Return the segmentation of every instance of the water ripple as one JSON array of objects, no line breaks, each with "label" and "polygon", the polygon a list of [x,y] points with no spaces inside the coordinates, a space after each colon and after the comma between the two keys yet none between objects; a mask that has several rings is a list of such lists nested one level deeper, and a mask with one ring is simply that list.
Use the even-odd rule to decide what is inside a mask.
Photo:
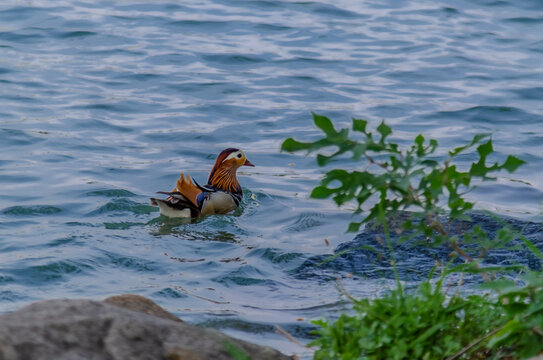
[{"label": "water ripple", "polygon": [[32,206],[13,206],[2,210],[2,214],[6,215],[17,216],[29,216],[27,215],[34,216],[44,216],[56,214],[62,212],[62,209],[54,206],[44,205],[34,205]]},{"label": "water ripple", "polygon": [[[0,4],[0,257],[1,311],[11,311],[33,300],[72,296],[98,298],[125,292],[146,295],[191,322],[219,326],[232,334],[310,358],[311,354],[272,332],[277,323],[305,342],[310,328],[296,318],[312,319],[344,308],[333,280],[338,271],[307,266],[304,274],[295,272],[313,258],[325,257],[355,235],[343,233],[352,218],[350,206],[338,208],[330,201],[309,200],[308,195],[325,170],[315,167],[314,155],[279,153],[280,143],[286,136],[313,142],[320,134],[311,124],[311,111],[325,114],[347,127],[351,117],[363,117],[376,124],[383,118],[394,127],[397,140],[406,144],[420,131],[447,149],[467,142],[478,132],[492,133],[496,155],[517,154],[529,163],[498,183],[483,183],[470,196],[480,207],[523,218],[540,217],[543,194],[543,106],[542,99],[543,7],[538,0],[435,3],[431,0],[395,1],[322,0],[306,2],[255,0],[163,2],[37,1]],[[147,201],[158,190],[170,190],[182,170],[204,183],[219,150],[233,146],[242,148],[256,167],[238,172],[245,195],[240,208],[233,216],[214,216],[190,222],[162,217]],[[388,267],[370,258],[361,270],[343,283],[353,295],[375,297],[395,284],[387,278]],[[420,275],[414,261],[428,260],[412,252],[406,273],[416,280]],[[460,158],[460,167],[468,168],[471,157]],[[343,160],[327,167],[353,167]]]}]

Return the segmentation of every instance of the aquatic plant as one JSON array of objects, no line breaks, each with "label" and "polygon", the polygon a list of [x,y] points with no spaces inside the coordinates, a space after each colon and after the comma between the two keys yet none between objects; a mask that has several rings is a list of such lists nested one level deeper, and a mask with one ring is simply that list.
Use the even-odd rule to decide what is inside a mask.
[{"label": "aquatic plant", "polygon": [[[455,231],[454,224],[468,219],[475,204],[465,198],[477,181],[496,180],[492,175],[503,170],[513,172],[525,162],[511,154],[502,162],[487,163],[494,151],[490,134],[478,134],[467,144],[448,151],[445,156],[439,155],[437,140],[417,135],[412,144],[404,148],[391,140],[392,129],[382,121],[373,133],[369,131],[367,120],[352,119],[353,138],[347,129],[336,130],[328,117],[313,114],[314,123],[325,135],[314,142],[302,142],[289,138],[282,143],[282,150],[291,152],[327,149],[328,153],[319,153],[316,158],[318,165],[323,166],[349,153],[357,170],[334,169],[326,172],[320,184],[313,189],[310,197],[322,199],[331,197],[337,204],[356,203],[354,213],[365,217],[350,224],[348,230],[355,231],[371,221],[383,227],[393,265],[396,242],[391,241],[390,230],[403,234],[399,242],[415,241],[423,235],[425,246],[448,246],[451,250],[451,261],[440,265],[441,273],[436,282],[433,270],[416,291],[405,292],[395,265],[397,288],[379,299],[352,299],[354,314],[344,314],[335,320],[318,320],[318,338],[311,343],[318,348],[314,359],[439,359],[525,358],[543,352],[543,273],[520,266],[486,266],[483,261],[490,250],[509,246],[518,238],[525,248],[541,259],[543,255],[529,239],[505,225],[492,236],[476,225],[464,231]],[[493,292],[489,295],[463,296],[458,292],[448,296],[443,288],[443,278],[452,273],[481,273],[485,289]],[[455,164],[456,157],[467,153],[476,146],[475,160],[466,171]],[[495,279],[513,271],[522,272],[526,275],[519,281]]]}]

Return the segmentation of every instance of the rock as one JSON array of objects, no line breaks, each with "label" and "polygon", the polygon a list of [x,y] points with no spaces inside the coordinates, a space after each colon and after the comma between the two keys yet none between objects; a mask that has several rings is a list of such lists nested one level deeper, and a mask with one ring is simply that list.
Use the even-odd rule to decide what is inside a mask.
[{"label": "rock", "polygon": [[[294,276],[301,279],[315,279],[327,281],[340,277],[352,276],[363,279],[377,279],[382,278],[395,279],[393,260],[402,281],[419,282],[425,280],[437,263],[448,263],[454,251],[447,245],[435,246],[428,244],[424,235],[401,241],[401,224],[412,216],[408,213],[401,212],[389,219],[390,238],[394,253],[390,253],[383,227],[370,222],[352,241],[341,244],[334,250],[334,254],[312,256],[292,272]],[[451,223],[451,234],[456,234],[461,238],[465,232],[477,226],[486,233],[489,239],[499,240],[498,232],[506,225],[529,240],[538,248],[543,248],[543,229],[541,223],[527,222],[513,218],[493,216],[479,212],[474,212],[470,214],[471,221],[455,221]],[[517,236],[506,245],[492,249],[486,255],[484,264],[500,266],[523,265],[531,269],[541,269],[542,265],[541,260],[532,252],[527,250]],[[474,258],[480,254],[480,248],[475,243],[463,244],[462,248]],[[464,283],[478,283],[481,278],[479,274],[463,276]],[[459,265],[465,261],[458,257],[454,264]]]},{"label": "rock", "polygon": [[124,294],[117,296],[112,296],[102,301],[107,303],[131,310],[144,313],[155,316],[179,322],[183,321],[177,317],[166,310],[159,306],[151,300],[139,295],[131,294]]},{"label": "rock", "polygon": [[103,302],[88,300],[48,300],[32,304],[12,313],[0,315],[0,360],[39,360],[43,359],[72,360],[88,359],[93,360],[142,360],[146,359],[187,360],[226,360],[237,359],[231,355],[232,350],[243,353],[252,360],[283,360],[292,359],[275,350],[232,338],[216,330],[202,328],[184,323],[148,299],[134,295],[126,295],[110,298]]}]

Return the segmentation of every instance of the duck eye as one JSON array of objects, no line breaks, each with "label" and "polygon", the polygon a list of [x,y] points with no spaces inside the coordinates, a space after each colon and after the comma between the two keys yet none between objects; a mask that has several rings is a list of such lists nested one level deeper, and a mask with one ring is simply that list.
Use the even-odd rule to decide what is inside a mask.
[{"label": "duck eye", "polygon": [[242,157],[242,154],[240,153],[238,153],[237,157],[240,158]]}]

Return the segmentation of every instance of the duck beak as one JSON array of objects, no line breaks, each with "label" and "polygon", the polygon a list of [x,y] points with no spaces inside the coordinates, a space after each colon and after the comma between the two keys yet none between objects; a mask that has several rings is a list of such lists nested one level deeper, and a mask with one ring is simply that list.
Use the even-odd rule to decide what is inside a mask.
[{"label": "duck beak", "polygon": [[251,163],[247,158],[245,162],[243,165],[244,166],[249,166],[254,167],[255,165]]}]

